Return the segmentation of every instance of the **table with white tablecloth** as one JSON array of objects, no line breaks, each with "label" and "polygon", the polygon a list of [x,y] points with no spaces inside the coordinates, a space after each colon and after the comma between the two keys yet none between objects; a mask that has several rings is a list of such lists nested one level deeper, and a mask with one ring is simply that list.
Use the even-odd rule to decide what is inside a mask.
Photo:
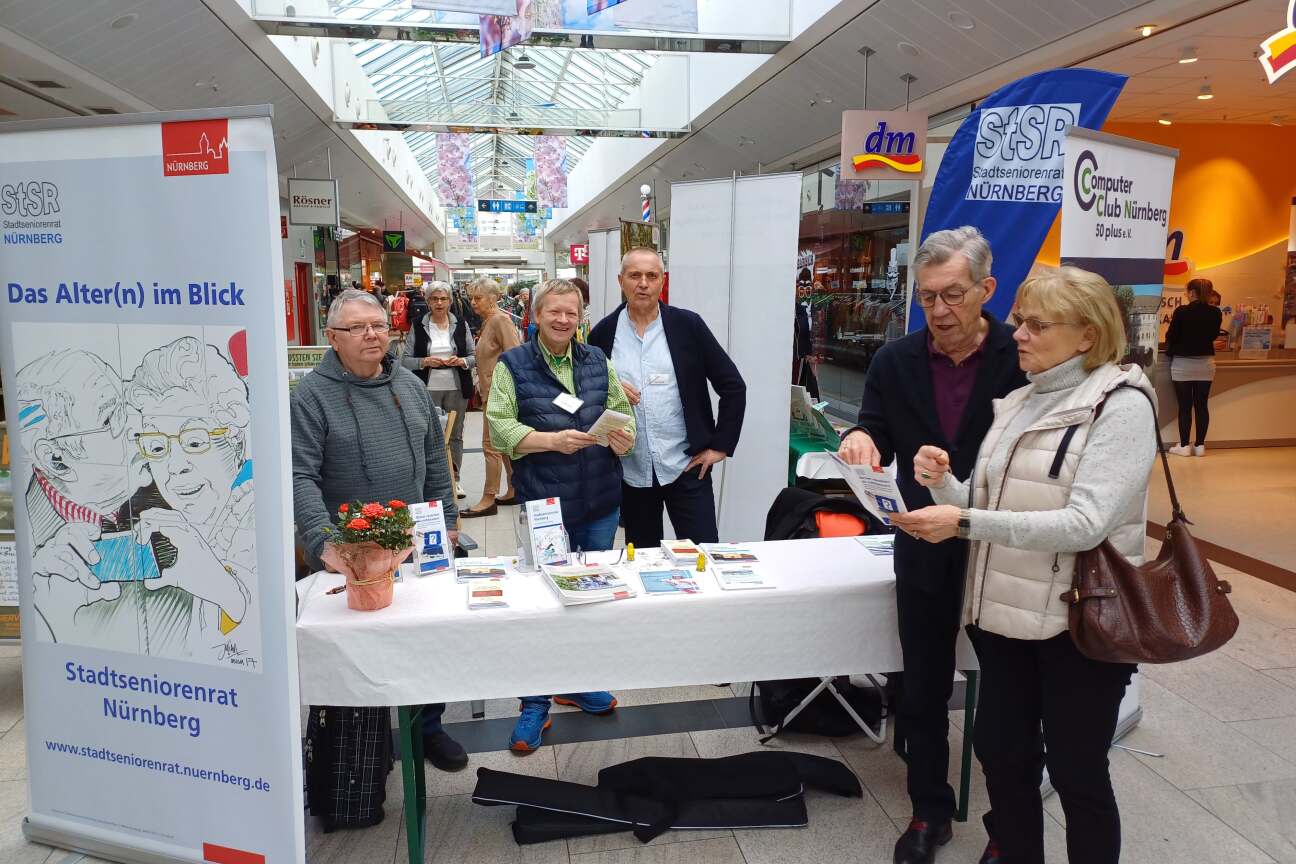
[{"label": "table with white tablecloth", "polygon": [[[693,574],[701,588],[700,594],[639,595],[627,600],[565,607],[540,575],[521,573],[508,576],[509,607],[469,611],[464,587],[451,571],[403,578],[396,586],[393,605],[379,611],[359,612],[347,608],[345,593],[327,593],[344,582],[339,574],[318,573],[299,583],[297,636],[302,702],[317,705],[411,706],[542,693],[583,692],[897,671],[903,668],[897,630],[893,558],[870,551],[854,537],[751,543],[759,568],[777,587],[733,592],[721,589],[710,569]],[[406,765],[407,807],[422,798],[422,765],[411,779],[410,759],[419,746],[407,708],[401,707],[402,755]],[[976,658],[965,638],[960,635],[957,668],[974,671]],[[422,848],[420,818],[409,819],[411,855]],[[650,566],[661,560],[658,550],[644,550],[633,566]],[[616,561],[620,552],[591,554],[590,560]]]}]

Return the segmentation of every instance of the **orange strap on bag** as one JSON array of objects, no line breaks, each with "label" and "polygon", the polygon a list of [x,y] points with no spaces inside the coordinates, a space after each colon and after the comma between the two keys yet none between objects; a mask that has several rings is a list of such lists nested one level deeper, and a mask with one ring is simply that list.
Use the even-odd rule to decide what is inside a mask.
[{"label": "orange strap on bag", "polygon": [[856,516],[848,513],[836,513],[821,510],[815,513],[815,520],[818,536],[822,538],[837,537],[850,537],[862,535],[867,529],[866,524]]}]

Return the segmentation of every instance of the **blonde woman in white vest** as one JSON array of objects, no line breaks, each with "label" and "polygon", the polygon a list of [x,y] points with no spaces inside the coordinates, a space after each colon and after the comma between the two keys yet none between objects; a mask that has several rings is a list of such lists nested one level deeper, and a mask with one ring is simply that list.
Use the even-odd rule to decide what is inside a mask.
[{"label": "blonde woman in white vest", "polygon": [[894,518],[899,529],[931,543],[958,536],[973,540],[964,587],[964,615],[983,673],[973,742],[986,777],[992,811],[987,828],[994,841],[983,859],[1008,864],[1037,864],[1044,861],[1040,786],[1045,765],[1066,815],[1068,857],[1071,864],[1114,864],[1120,859],[1120,821],[1106,760],[1121,701],[1135,666],[1093,661],[1078,653],[1067,630],[1067,606],[1060,596],[1071,586],[1076,554],[1109,539],[1134,564],[1143,561],[1147,485],[1156,447],[1151,384],[1138,366],[1118,366],[1127,349],[1124,322],[1110,286],[1101,276],[1072,267],[1038,270],[1019,288],[1012,317],[1020,364],[1030,383],[995,402],[995,420],[981,447],[971,485],[948,474],[949,455],[935,446],[922,447],[914,461],[916,480],[931,490],[936,505]]}]

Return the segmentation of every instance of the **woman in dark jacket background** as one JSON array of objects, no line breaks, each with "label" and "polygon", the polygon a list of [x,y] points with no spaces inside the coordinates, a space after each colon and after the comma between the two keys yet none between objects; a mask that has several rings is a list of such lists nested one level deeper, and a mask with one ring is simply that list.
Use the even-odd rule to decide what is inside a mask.
[{"label": "woman in dark jacket background", "polygon": [[[1214,344],[1222,323],[1221,309],[1206,302],[1214,290],[1211,280],[1198,277],[1187,284],[1188,303],[1174,310],[1166,337],[1166,353],[1171,359],[1171,376],[1178,404],[1179,445],[1169,448],[1170,453],[1181,456],[1204,456],[1206,435],[1209,423],[1208,397],[1215,374]],[[1195,416],[1197,434],[1189,447],[1189,437]]]}]

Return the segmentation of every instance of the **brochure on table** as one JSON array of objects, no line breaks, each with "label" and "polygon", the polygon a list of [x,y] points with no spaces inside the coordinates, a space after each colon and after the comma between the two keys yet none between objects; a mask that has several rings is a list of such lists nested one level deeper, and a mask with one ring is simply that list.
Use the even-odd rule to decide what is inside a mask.
[{"label": "brochure on table", "polygon": [[449,541],[442,503],[437,501],[409,505],[414,522],[415,556],[416,573],[423,575],[449,569],[452,561],[452,551]]},{"label": "brochure on table", "polygon": [[566,565],[570,560],[568,538],[563,521],[560,498],[554,497],[526,502],[525,508],[527,532],[525,540],[526,546],[519,551],[519,558],[536,567],[551,565]]},{"label": "brochure on table", "polygon": [[833,459],[843,477],[852,491],[869,512],[887,526],[891,525],[890,514],[908,512],[894,478],[891,467],[875,470],[869,465],[851,465],[834,454]]}]

